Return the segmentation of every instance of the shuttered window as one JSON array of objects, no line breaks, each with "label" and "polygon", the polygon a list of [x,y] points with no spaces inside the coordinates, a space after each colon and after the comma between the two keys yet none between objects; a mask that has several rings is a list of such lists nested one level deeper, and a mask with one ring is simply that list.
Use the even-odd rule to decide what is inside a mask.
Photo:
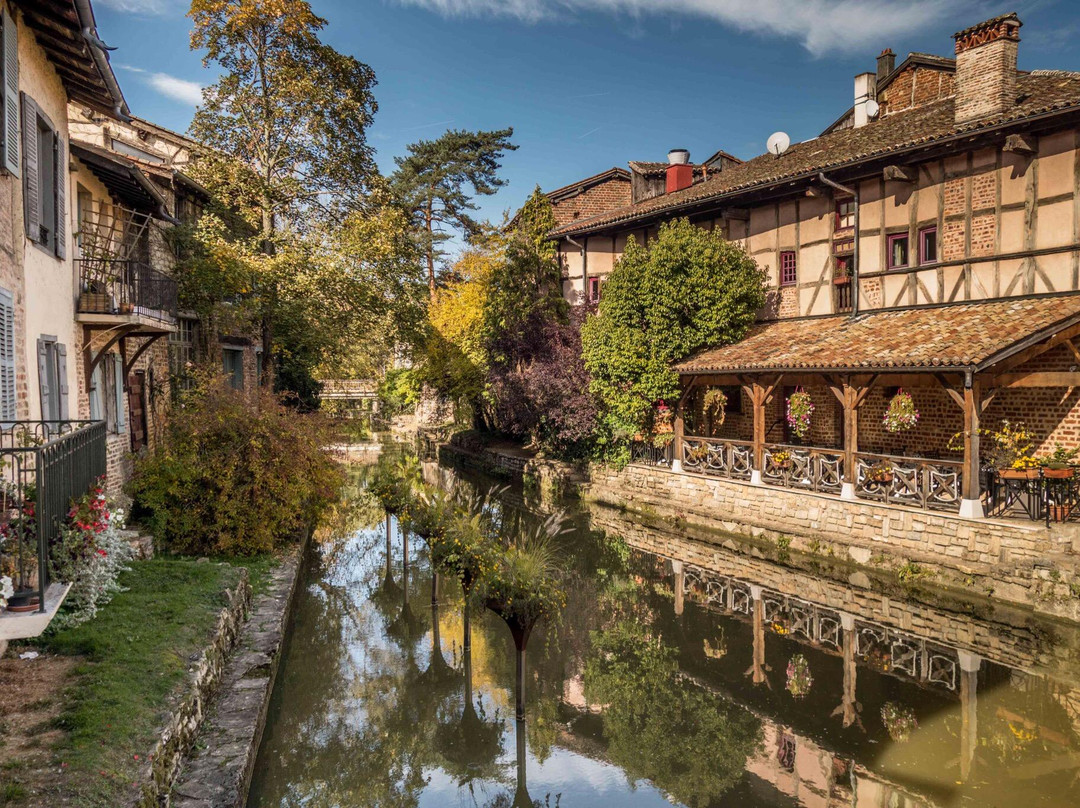
[{"label": "shuttered window", "polygon": [[67,249],[66,216],[66,184],[67,168],[65,144],[52,122],[28,95],[22,94],[24,215],[28,239],[61,258],[65,258]]},{"label": "shuttered window", "polygon": [[65,345],[56,341],[55,337],[43,337],[38,339],[38,378],[42,420],[47,421],[67,420],[69,416],[69,390],[67,372],[67,349]]},{"label": "shuttered window", "polygon": [[124,395],[123,359],[119,354],[112,354],[114,369],[114,387],[112,392],[115,397],[115,419],[116,431],[121,433],[125,430],[126,424],[126,419]]},{"label": "shuttered window", "polygon": [[15,176],[19,176],[21,169],[21,130],[19,121],[18,34],[12,17],[5,4],[0,15],[0,47],[3,51],[0,55],[0,68],[3,74],[0,84],[2,91],[0,138],[2,142],[3,159],[2,163],[5,170]]},{"label": "shuttered window", "polygon": [[15,350],[15,317],[12,293],[0,288],[0,421],[7,426],[17,418]]},{"label": "shuttered window", "polygon": [[104,379],[103,364],[99,363],[95,367],[90,379],[89,394],[89,401],[90,419],[94,421],[103,420],[105,416],[104,395],[105,380]]}]

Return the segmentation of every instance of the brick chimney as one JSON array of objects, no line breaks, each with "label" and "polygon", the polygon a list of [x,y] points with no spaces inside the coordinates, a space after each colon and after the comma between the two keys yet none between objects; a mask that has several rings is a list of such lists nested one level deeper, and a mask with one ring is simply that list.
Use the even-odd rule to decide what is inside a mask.
[{"label": "brick chimney", "polygon": [[877,58],[876,81],[876,85],[880,86],[884,78],[888,76],[895,68],[896,55],[891,49],[887,48],[881,52]]},{"label": "brick chimney", "polygon": [[666,184],[665,193],[670,193],[690,187],[693,183],[693,168],[689,163],[689,151],[685,149],[674,149],[669,151],[668,156],[669,165],[666,171]]},{"label": "brick chimney", "polygon": [[991,19],[954,34],[956,59],[955,84],[956,88],[955,123],[960,124],[1000,116],[1013,106],[1016,98],[1018,31],[1022,24],[1015,12]]}]

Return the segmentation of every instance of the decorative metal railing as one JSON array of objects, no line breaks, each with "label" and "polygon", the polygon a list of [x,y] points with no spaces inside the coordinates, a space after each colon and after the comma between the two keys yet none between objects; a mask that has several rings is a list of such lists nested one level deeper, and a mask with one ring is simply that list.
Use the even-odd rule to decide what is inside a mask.
[{"label": "decorative metal railing", "polygon": [[44,612],[50,579],[50,562],[53,548],[60,537],[60,530],[74,499],[84,494],[106,471],[106,427],[103,421],[18,421],[0,426],[0,534],[0,558],[5,574],[12,573],[16,597],[11,603],[29,603]]},{"label": "decorative metal railing", "polygon": [[[879,672],[943,688],[954,693],[959,685],[959,653],[956,649],[874,622],[850,616],[855,659]],[[836,609],[764,588],[760,590],[763,625],[773,633],[810,643],[832,653],[842,653],[844,642],[843,617]],[[702,605],[745,617],[753,616],[753,606],[751,583],[688,564],[683,567],[683,590],[685,597]]]},{"label": "decorative metal railing", "polygon": [[762,481],[769,484],[815,491],[838,493],[842,488],[844,469],[844,452],[839,450],[781,444],[765,444],[764,449],[764,460],[762,472]]},{"label": "decorative metal railing", "polygon": [[682,463],[683,469],[690,472],[723,476],[738,479],[750,479],[753,467],[753,442],[726,439],[686,436],[683,440]]},{"label": "decorative metal railing", "polygon": [[985,496],[986,511],[988,515],[1025,517],[1033,521],[1044,521],[1048,527],[1053,522],[1076,520],[1080,515],[1080,478],[1075,469],[1060,470],[1033,469],[1027,472],[1015,472],[1010,476],[1004,477],[996,468],[986,473]]},{"label": "decorative metal railing", "polygon": [[855,493],[857,497],[890,503],[905,504],[928,509],[959,510],[962,496],[962,462],[877,454],[857,453],[856,458]]},{"label": "decorative metal railing", "polygon": [[76,259],[80,280],[79,313],[140,315],[163,321],[176,320],[178,305],[176,280],[140,261],[105,258]]},{"label": "decorative metal railing", "polygon": [[634,464],[665,467],[670,468],[673,454],[673,448],[671,443],[658,447],[646,441],[635,441],[630,444],[631,456],[630,462]]}]

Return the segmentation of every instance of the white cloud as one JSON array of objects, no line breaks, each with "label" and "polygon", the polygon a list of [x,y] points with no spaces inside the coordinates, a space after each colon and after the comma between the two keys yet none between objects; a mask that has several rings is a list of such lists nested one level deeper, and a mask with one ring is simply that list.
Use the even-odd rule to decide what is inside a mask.
[{"label": "white cloud", "polygon": [[890,39],[917,31],[972,4],[974,0],[844,0],[665,0],[397,0],[403,4],[421,7],[448,17],[510,17],[530,24],[583,12],[602,12],[654,18],[677,15],[709,19],[742,31],[786,37],[800,41],[808,51],[818,55],[833,51],[851,51],[863,48],[869,43],[888,45]]},{"label": "white cloud", "polygon": [[163,15],[172,7],[179,8],[187,4],[181,0],[97,0],[98,5],[110,8],[120,12],[148,15]]},{"label": "white cloud", "polygon": [[121,64],[114,65],[125,71],[141,74],[143,80],[161,94],[173,99],[192,106],[198,106],[202,101],[202,86],[198,82],[182,79],[165,73],[149,71],[143,68]]}]

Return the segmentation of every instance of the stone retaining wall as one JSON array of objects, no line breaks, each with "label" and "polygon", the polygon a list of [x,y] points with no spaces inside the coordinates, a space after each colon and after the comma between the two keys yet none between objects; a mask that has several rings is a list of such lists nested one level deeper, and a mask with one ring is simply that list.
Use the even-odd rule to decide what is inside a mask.
[{"label": "stone retaining wall", "polygon": [[222,678],[228,659],[250,607],[252,594],[246,569],[242,569],[239,583],[228,594],[228,605],[221,611],[216,631],[192,673],[186,695],[168,720],[141,777],[142,783],[135,805],[139,808],[153,808],[168,804],[168,795],[180,766],[183,755],[194,739],[203,721],[210,698]]}]

